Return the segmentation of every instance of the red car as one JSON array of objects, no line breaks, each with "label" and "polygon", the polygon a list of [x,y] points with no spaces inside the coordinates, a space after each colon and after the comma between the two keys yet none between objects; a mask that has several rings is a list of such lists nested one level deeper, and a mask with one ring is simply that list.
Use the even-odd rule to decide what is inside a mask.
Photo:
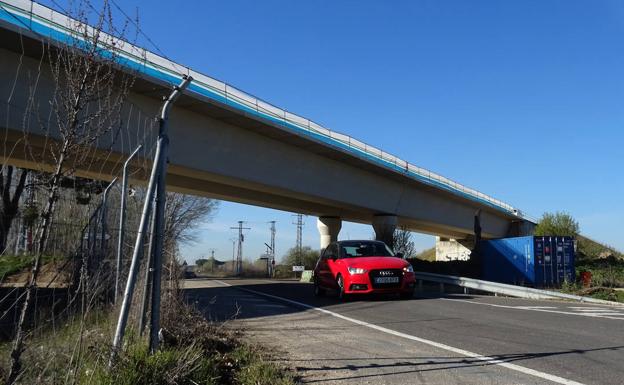
[{"label": "red car", "polygon": [[400,254],[395,255],[384,242],[367,240],[357,241],[350,240],[331,243],[322,253],[316,265],[314,272],[314,292],[316,296],[321,296],[330,290],[337,290],[340,299],[344,299],[353,294],[388,293],[397,293],[403,298],[412,298],[415,286],[415,278],[412,266],[402,258]]}]

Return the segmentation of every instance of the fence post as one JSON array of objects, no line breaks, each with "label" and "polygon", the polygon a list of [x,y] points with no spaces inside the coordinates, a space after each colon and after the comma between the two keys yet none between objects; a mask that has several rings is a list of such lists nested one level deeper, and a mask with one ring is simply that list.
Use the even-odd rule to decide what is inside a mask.
[{"label": "fence post", "polygon": [[91,261],[96,252],[97,236],[98,223],[99,215],[101,208],[101,203],[96,209],[92,218],[91,223],[91,227],[89,231],[90,235],[89,247],[90,247],[89,254],[88,258],[89,262]]},{"label": "fence post", "polygon": [[158,176],[155,199],[154,238],[154,245],[155,251],[153,257],[152,292],[151,302],[149,350],[154,353],[158,348],[159,342],[158,333],[160,329],[160,304],[161,300],[160,296],[162,268],[162,255],[164,244],[164,221],[166,197],[166,191],[165,184],[167,169],[167,161],[169,141],[168,132],[168,122],[169,112],[174,102],[188,86],[193,79],[186,76],[180,85],[176,87],[163,106],[160,119],[159,136],[159,142],[162,146],[162,153],[159,159]]},{"label": "fence post", "polygon": [[108,194],[113,185],[115,184],[118,178],[116,176],[104,190],[103,195],[101,206],[101,232],[100,253],[103,258],[105,252],[106,242],[107,220],[107,206]]},{"label": "fence post", "polygon": [[146,318],[148,306],[148,302],[151,297],[153,266],[155,247],[154,239],[155,227],[154,214],[151,218],[150,235],[150,239],[148,247],[148,254],[145,266],[145,276],[143,296],[140,312],[139,325],[139,335],[142,336],[146,325]]},{"label": "fence post", "polygon": [[[111,356],[109,362],[109,367],[112,366],[122,342],[131,302],[137,275],[139,268],[140,259],[143,253],[143,238],[147,228],[150,214],[152,210],[152,204],[157,185],[158,183],[158,191],[164,192],[164,176],[167,167],[161,168],[162,165],[166,166],[167,150],[167,146],[168,138],[166,134],[166,124],[168,116],[168,112],[173,102],[179,96],[181,91],[188,86],[192,78],[185,76],[180,86],[176,87],[172,93],[164,104],[160,120],[160,131],[153,165],[143,209],[140,223],[125,291],[113,342]],[[164,207],[159,207],[155,213],[157,220],[159,214],[164,215]],[[158,343],[157,330],[155,336],[149,335],[156,340],[156,347]],[[152,320],[154,320],[153,314],[155,309],[152,306]],[[158,305],[159,307],[160,294],[158,291]],[[157,250],[156,257],[163,250]],[[152,348],[152,339],[150,339],[150,348]],[[162,243],[157,243],[157,245],[160,245],[162,249]],[[150,325],[154,329],[154,322]],[[153,292],[155,292],[156,286],[154,285]],[[156,259],[154,263],[160,263]],[[154,275],[154,281],[158,278]],[[157,327],[159,327],[159,322],[157,322]],[[161,135],[163,131],[165,135]]]},{"label": "fence post", "polygon": [[127,202],[126,204],[128,178],[127,171],[130,162],[143,146],[139,145],[134,151],[126,160],[124,163],[123,169],[121,193],[120,214],[120,222],[118,234],[118,239],[116,264],[115,285],[114,302],[116,305],[119,292],[119,282],[122,260],[124,237],[125,230],[126,210]]},{"label": "fence post", "polygon": [[121,345],[126,326],[137,274],[139,269],[140,259],[143,253],[143,239],[146,232],[150,214],[152,210],[152,204],[156,182],[158,162],[161,152],[160,142],[157,146],[149,182],[145,199],[138,231],[137,230],[136,240],[123,298],[112,346],[111,356],[109,362],[109,367],[112,367],[118,351]]}]

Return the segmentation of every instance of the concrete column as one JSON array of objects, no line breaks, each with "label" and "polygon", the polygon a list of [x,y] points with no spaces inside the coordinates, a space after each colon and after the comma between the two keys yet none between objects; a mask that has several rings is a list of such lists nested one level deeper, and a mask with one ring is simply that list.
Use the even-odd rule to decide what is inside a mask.
[{"label": "concrete column", "polygon": [[337,241],[338,237],[341,227],[341,218],[337,217],[319,217],[317,220],[317,226],[320,236],[320,246],[321,250],[326,248],[331,242]]},{"label": "concrete column", "polygon": [[397,216],[391,215],[378,215],[374,217],[372,225],[374,229],[377,240],[385,242],[390,248],[393,248],[393,238],[394,232],[397,226],[398,219]]}]

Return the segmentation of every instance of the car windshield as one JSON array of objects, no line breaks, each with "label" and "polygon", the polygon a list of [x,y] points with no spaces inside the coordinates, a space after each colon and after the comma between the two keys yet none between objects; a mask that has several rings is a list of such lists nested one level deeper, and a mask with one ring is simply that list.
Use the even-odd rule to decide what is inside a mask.
[{"label": "car windshield", "polygon": [[352,241],[350,242],[345,242],[340,244],[340,250],[341,258],[367,257],[370,256],[385,256],[390,257],[394,255],[390,249],[382,242],[364,241]]}]

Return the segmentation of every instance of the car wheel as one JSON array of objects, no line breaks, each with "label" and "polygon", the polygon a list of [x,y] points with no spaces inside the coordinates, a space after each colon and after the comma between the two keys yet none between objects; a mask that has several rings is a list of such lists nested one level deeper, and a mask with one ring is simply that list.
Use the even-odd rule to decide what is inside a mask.
[{"label": "car wheel", "polygon": [[341,275],[338,275],[337,280],[338,290],[339,288],[338,294],[338,298],[343,301],[347,301],[349,298],[348,294],[345,293],[344,281]]},{"label": "car wheel", "polygon": [[318,297],[324,296],[325,294],[325,290],[321,288],[317,280],[315,278],[314,283],[314,295]]},{"label": "car wheel", "polygon": [[400,295],[400,299],[404,300],[408,300],[413,298],[414,294],[414,290],[407,292],[401,292]]}]

